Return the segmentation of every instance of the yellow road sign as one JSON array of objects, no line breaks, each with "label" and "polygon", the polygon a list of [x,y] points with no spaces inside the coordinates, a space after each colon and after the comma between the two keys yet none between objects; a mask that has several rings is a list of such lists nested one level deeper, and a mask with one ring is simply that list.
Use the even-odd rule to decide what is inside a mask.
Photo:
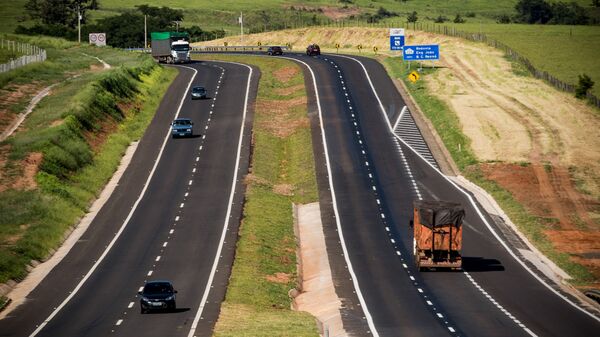
[{"label": "yellow road sign", "polygon": [[260,41],[256,44],[259,46],[263,45],[262,44]]},{"label": "yellow road sign", "polygon": [[378,50],[378,48],[379,47],[375,46],[374,45],[373,50],[376,54]]},{"label": "yellow road sign", "polygon": [[224,43],[225,48],[226,47],[228,46],[228,42],[226,40]]},{"label": "yellow road sign", "polygon": [[339,49],[340,48],[340,44],[338,43],[336,43],[335,46],[336,49]]},{"label": "yellow road sign", "polygon": [[419,81],[420,76],[417,71],[413,71],[408,75],[408,79],[412,82],[415,83],[418,79]]}]

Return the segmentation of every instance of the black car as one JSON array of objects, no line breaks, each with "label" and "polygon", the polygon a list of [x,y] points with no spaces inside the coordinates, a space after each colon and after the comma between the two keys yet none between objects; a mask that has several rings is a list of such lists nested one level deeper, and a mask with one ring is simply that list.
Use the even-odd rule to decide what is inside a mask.
[{"label": "black car", "polygon": [[140,301],[141,313],[143,314],[151,310],[176,310],[176,300],[175,295],[177,292],[169,281],[151,281],[146,283],[142,291],[138,292],[141,296]]},{"label": "black car", "polygon": [[306,50],[306,54],[309,56],[316,56],[321,54],[320,51],[320,47],[316,44],[312,44],[308,46]]},{"label": "black car", "polygon": [[273,55],[283,55],[283,51],[281,47],[277,46],[272,46],[268,48],[267,54],[272,56]]},{"label": "black car", "polygon": [[203,99],[207,98],[207,91],[204,87],[198,86],[196,86],[192,88],[191,95],[192,100],[197,99]]}]

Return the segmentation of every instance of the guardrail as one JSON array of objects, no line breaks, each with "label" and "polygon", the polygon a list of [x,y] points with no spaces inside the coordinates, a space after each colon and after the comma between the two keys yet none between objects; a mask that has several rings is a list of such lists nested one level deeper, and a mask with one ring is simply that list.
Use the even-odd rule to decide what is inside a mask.
[{"label": "guardrail", "polygon": [[[193,46],[191,49],[192,52],[230,52],[253,51],[262,51],[266,52],[271,45],[266,45],[264,46]],[[151,48],[125,48],[125,50],[130,51],[140,52],[147,53],[151,53]],[[288,51],[292,50],[292,46],[280,46],[284,51]]]},{"label": "guardrail", "polygon": [[0,48],[11,50],[25,55],[15,59],[11,59],[8,63],[0,64],[0,73],[7,72],[34,62],[41,62],[46,61],[47,55],[45,50],[36,46],[25,43],[1,39],[0,42]]},{"label": "guardrail", "polygon": [[[261,46],[196,46],[192,47],[192,51],[199,52],[203,52],[208,51],[212,52],[216,51],[221,52],[229,52],[252,51],[267,51],[270,45],[265,45]],[[292,50],[292,46],[279,46],[284,50],[288,51]]]}]

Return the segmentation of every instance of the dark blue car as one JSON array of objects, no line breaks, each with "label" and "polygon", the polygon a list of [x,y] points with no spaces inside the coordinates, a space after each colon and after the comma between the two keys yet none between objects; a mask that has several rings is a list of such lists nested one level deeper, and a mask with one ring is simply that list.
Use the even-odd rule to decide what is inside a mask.
[{"label": "dark blue car", "polygon": [[176,293],[171,282],[162,280],[157,281],[153,281],[147,282],[143,288],[143,290],[138,293],[140,296],[140,310],[142,314],[152,310],[176,310]]},{"label": "dark blue car", "polygon": [[171,124],[171,134],[173,138],[178,137],[189,137],[193,136],[193,122],[188,118],[176,118]]}]

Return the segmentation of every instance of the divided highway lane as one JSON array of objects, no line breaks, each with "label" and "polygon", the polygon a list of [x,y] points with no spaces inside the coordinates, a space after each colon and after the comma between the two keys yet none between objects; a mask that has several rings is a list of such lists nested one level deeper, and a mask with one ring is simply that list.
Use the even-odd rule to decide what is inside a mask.
[{"label": "divided highway lane", "polygon": [[[404,103],[383,68],[373,60],[362,58],[379,98],[375,96],[362,66],[355,61],[344,57],[327,55],[316,58],[298,57],[314,69],[321,103],[333,184],[342,231],[361,294],[372,319],[373,334],[383,336],[408,335],[412,336],[465,335],[473,336],[592,335],[600,329],[597,321],[552,293],[515,261],[493,236],[464,195],[396,139],[391,132],[379,105],[384,107],[392,119],[398,115]],[[417,272],[412,261],[412,236],[408,223],[412,216],[412,201],[418,197],[458,201],[467,207],[464,256],[466,272]]]},{"label": "divided highway lane", "polygon": [[[245,108],[253,105],[258,76],[244,65],[211,62],[205,64],[197,63],[184,67],[163,101],[118,189],[79,242],[67,256],[29,297],[27,302],[0,323],[0,336],[27,336],[48,317],[52,309],[58,306],[97,259],[124,221],[144,185],[182,97],[184,98],[179,116],[193,118],[196,138],[167,139],[162,155],[143,197],[113,247],[73,297],[39,332],[36,336],[105,336],[110,334],[120,336],[210,336],[223,298],[235,247],[235,241],[242,209],[243,187],[240,181],[248,166],[252,111]],[[179,292],[177,299],[178,311],[171,313],[140,314],[138,291],[145,280],[170,279]],[[198,69],[193,84],[207,86],[210,99],[191,101],[186,91],[195,71],[189,68]],[[215,265],[215,256],[221,257]],[[197,330],[190,332],[197,325]]]},{"label": "divided highway lane", "polygon": [[[485,214],[485,221],[478,215],[478,211],[467,197],[423,160],[402,144],[396,144],[397,155],[406,157],[409,169],[416,184],[415,189],[423,199],[456,200],[465,205],[467,214],[464,230],[464,273],[430,272],[420,273],[431,294],[436,298],[440,305],[467,335],[496,335],[500,336],[521,334],[547,336],[587,336],[597,334],[600,330],[600,320],[574,306],[563,298],[575,303],[578,301],[566,294],[557,294],[544,285],[519,263],[495,236],[498,232],[489,215]],[[404,104],[382,66],[371,59],[361,59],[369,74],[383,106],[399,107],[397,111],[386,111],[390,117],[395,117]],[[401,240],[405,248],[412,248],[411,229],[406,225],[411,217],[410,205],[394,203],[388,205],[394,222],[396,240]],[[393,155],[378,134],[382,131],[373,117],[373,126],[365,137],[371,137],[376,148],[374,161],[383,165],[389,161],[388,157]],[[380,172],[380,183],[393,199],[396,192],[394,188],[385,188],[396,179],[388,172]],[[347,59],[339,59],[340,66],[354,69],[351,73],[357,76],[353,81],[365,80],[365,75],[359,77],[358,62]],[[358,96],[368,98],[367,90],[362,93],[356,92]],[[373,104],[365,100],[363,111]]]}]

